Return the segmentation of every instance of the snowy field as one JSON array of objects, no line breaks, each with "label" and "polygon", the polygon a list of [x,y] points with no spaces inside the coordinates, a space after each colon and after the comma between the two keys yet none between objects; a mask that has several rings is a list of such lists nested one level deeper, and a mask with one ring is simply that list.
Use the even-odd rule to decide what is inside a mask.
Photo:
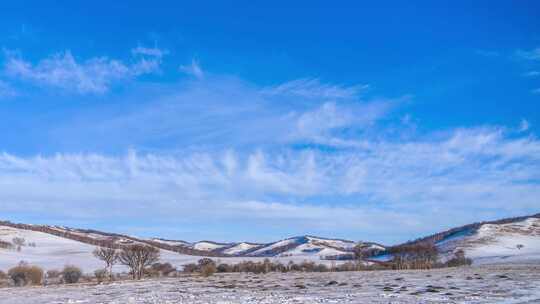
[{"label": "snowy field", "polygon": [[264,275],[246,274],[219,274],[209,278],[193,276],[157,280],[116,282],[111,284],[10,288],[0,289],[0,303],[16,303],[20,304],[100,303],[106,304],[142,303],[161,304],[184,303],[322,303],[524,303],[540,303],[540,265],[491,265],[423,271],[390,271],[323,273],[273,273]]}]

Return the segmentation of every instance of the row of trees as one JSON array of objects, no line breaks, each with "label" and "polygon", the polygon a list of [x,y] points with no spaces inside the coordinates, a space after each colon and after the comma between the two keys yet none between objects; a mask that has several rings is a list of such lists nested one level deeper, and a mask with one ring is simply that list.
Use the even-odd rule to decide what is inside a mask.
[{"label": "row of trees", "polygon": [[387,254],[393,257],[389,262],[382,263],[382,265],[398,270],[407,269],[426,269],[446,267],[451,267],[465,265],[469,265],[473,262],[465,256],[464,251],[460,249],[454,253],[454,256],[444,263],[439,261],[439,252],[434,242],[430,241],[421,241],[419,242],[413,242],[391,247],[385,250],[366,244],[358,244],[353,250],[356,260],[361,261],[369,261],[371,258],[380,254]]},{"label": "row of trees", "polygon": [[259,273],[280,272],[284,273],[289,272],[329,272],[352,271],[368,270],[391,269],[387,266],[378,264],[367,265],[359,261],[354,262],[350,261],[338,265],[334,262],[329,266],[325,264],[318,264],[312,261],[304,261],[300,263],[294,263],[292,260],[285,264],[278,262],[273,262],[268,259],[259,262],[249,261],[245,261],[234,264],[229,264],[216,262],[208,258],[203,258],[196,264],[188,264],[184,266],[184,272],[191,273],[199,273],[204,276],[208,276],[217,272],[223,273],[247,272],[261,274]]},{"label": "row of trees", "polygon": [[[337,265],[333,262],[331,266],[305,261],[297,265],[291,261],[287,264],[271,262],[268,258],[260,262],[246,261],[234,264],[217,263],[209,258],[203,258],[196,264],[189,264],[184,266],[184,272],[190,273],[197,272],[206,277],[216,272],[246,272],[259,273],[296,271],[303,272],[350,271],[385,269],[428,269],[442,267],[452,267],[471,264],[471,260],[466,258],[464,253],[461,249],[455,253],[454,257],[443,263],[438,262],[438,252],[436,246],[429,241],[393,247],[387,252],[394,257],[390,262],[373,263],[369,265],[364,261],[375,254],[371,250],[355,251],[357,258],[356,262],[348,262]],[[160,249],[144,244],[135,244],[118,249],[102,247],[96,248],[93,253],[95,257],[104,262],[105,268],[94,273],[99,282],[106,277],[113,278],[113,266],[117,264],[127,266],[133,279],[137,280],[147,275],[167,275],[177,270],[170,263],[158,263],[160,256]],[[9,271],[8,276],[17,284],[39,284],[44,273],[39,267],[21,264]],[[74,283],[78,281],[82,274],[81,270],[73,266],[66,266],[61,274],[65,283]],[[56,273],[51,271],[46,275],[53,278]],[[19,241],[16,245],[22,245]]]}]

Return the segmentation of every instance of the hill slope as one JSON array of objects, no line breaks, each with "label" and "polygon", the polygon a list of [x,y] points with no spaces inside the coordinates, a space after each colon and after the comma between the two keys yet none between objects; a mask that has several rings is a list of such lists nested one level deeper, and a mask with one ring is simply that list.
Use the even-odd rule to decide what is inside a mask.
[{"label": "hill slope", "polygon": [[436,243],[442,253],[447,254],[460,249],[464,250],[467,256],[473,259],[476,264],[485,263],[514,262],[540,261],[540,218],[533,217],[510,223],[498,224],[482,224],[479,228],[466,230],[461,233],[442,240]]},{"label": "hill slope", "polygon": [[[401,245],[386,248],[376,243],[356,243],[352,241],[308,236],[294,237],[266,244],[260,244],[244,242],[234,243],[221,243],[209,241],[202,241],[193,243],[177,240],[168,240],[156,238],[150,239],[137,238],[132,236],[96,231],[54,226],[15,224],[7,222],[0,222],[0,270],[5,270],[22,261],[38,264],[47,269],[59,269],[68,264],[74,264],[89,272],[103,266],[100,261],[93,257],[92,252],[97,246],[120,248],[127,245],[139,243],[155,246],[161,250],[162,262],[169,262],[177,267],[194,262],[203,257],[209,256],[217,258],[226,263],[233,263],[246,260],[258,261],[268,258],[286,263],[290,260],[298,261],[309,260],[326,263],[333,259],[352,258],[355,245],[362,244],[364,248],[382,251],[374,260],[387,260],[392,258],[391,251]],[[425,237],[405,244],[413,244],[419,242],[434,242],[440,251],[441,259],[446,259],[458,250],[463,249],[467,257],[472,258],[475,264],[514,262],[540,262],[540,214],[532,216],[506,219],[496,221],[476,223],[455,228]],[[2,248],[2,246],[11,246],[14,237],[24,238],[26,243],[19,252],[14,248]],[[118,265],[117,271],[123,269]]]},{"label": "hill slope", "polygon": [[466,256],[472,259],[474,264],[509,263],[540,262],[540,214],[536,214],[531,216],[510,218],[494,221],[475,223],[455,228],[399,245],[388,248],[388,252],[383,252],[379,255],[374,257],[373,260],[385,261],[392,258],[392,250],[401,246],[424,242],[432,242],[437,246],[442,260],[447,259],[460,249],[464,251]]}]

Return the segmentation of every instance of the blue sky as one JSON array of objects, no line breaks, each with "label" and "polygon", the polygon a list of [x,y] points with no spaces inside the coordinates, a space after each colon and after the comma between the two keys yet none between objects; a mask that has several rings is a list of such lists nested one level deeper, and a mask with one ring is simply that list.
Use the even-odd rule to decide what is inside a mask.
[{"label": "blue sky", "polygon": [[308,234],[395,243],[468,222],[540,212],[540,142],[538,138],[540,117],[540,5],[534,1],[419,2],[411,3],[381,2],[374,4],[341,3],[339,7],[317,2],[278,3],[267,6],[247,2],[234,4],[155,2],[150,6],[142,2],[98,2],[85,5],[67,2],[53,6],[33,1],[0,4],[0,199],[0,212],[7,220],[95,228],[139,235],[194,240],[198,239],[268,241],[293,235]]}]

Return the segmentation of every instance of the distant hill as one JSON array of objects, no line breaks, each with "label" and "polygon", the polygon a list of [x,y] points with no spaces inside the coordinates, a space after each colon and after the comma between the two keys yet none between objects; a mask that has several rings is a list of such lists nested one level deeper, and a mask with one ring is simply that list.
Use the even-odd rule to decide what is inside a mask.
[{"label": "distant hill", "polygon": [[455,252],[460,249],[464,251],[467,257],[472,258],[475,264],[488,263],[521,262],[536,261],[540,262],[540,214],[535,214],[530,216],[507,218],[499,220],[474,223],[454,228],[399,245],[388,247],[386,251],[375,257],[376,260],[388,260],[392,258],[392,252],[395,252],[399,247],[424,242],[433,242],[437,247],[442,259],[448,258]]},{"label": "distant hill", "polygon": [[[361,244],[363,249],[376,253],[370,258],[374,261],[384,261],[392,258],[392,253],[402,246],[423,242],[432,242],[438,247],[441,259],[446,259],[459,249],[465,250],[466,256],[473,259],[474,263],[494,263],[540,261],[540,213],[535,215],[469,224],[451,229],[399,245],[387,247],[377,243],[326,238],[308,235],[293,237],[270,243],[260,243],[240,242],[224,243],[209,241],[190,242],[157,238],[148,239],[131,236],[88,229],[79,229],[57,226],[18,224],[0,220],[0,270],[4,270],[22,260],[54,268],[60,268],[65,264],[76,264],[90,271],[102,266],[92,255],[92,251],[98,246],[116,248],[139,243],[153,246],[161,249],[162,260],[178,266],[194,262],[203,257],[210,257],[232,263],[245,260],[261,260],[265,258],[280,260],[281,262],[310,260],[318,262],[333,260],[352,259],[354,255],[353,248]],[[25,238],[25,244],[20,251],[14,250],[11,243],[14,237]]]}]

